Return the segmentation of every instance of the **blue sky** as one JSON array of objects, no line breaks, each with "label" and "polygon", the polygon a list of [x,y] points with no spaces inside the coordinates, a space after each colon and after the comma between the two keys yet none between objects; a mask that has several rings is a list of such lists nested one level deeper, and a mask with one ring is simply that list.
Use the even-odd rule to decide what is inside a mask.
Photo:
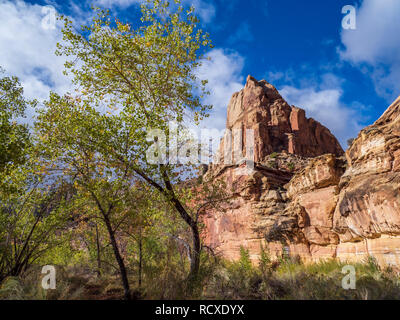
[{"label": "blue sky", "polygon": [[[356,136],[360,129],[376,120],[400,93],[400,4],[399,0],[366,0],[352,1],[344,0],[308,1],[288,0],[273,1],[269,0],[184,0],[185,5],[194,4],[203,22],[203,28],[209,32],[215,48],[207,53],[212,59],[199,70],[199,74],[209,79],[212,94],[207,102],[215,105],[211,123],[219,129],[225,126],[226,107],[231,95],[242,87],[248,74],[260,79],[264,79],[276,86],[283,96],[289,103],[305,109],[308,115],[322,122],[337,136],[344,147],[348,138]],[[7,71],[20,77],[26,89],[26,94],[31,97],[47,98],[49,89],[64,92],[70,88],[69,81],[61,75],[63,60],[54,56],[55,43],[61,39],[59,26],[54,30],[43,30],[40,23],[43,18],[42,6],[53,5],[57,11],[69,15],[79,24],[90,19],[89,4],[93,3],[100,6],[112,8],[112,13],[120,18],[134,23],[139,17],[139,0],[69,0],[65,1],[25,0],[0,0],[0,63]],[[342,8],[346,5],[356,6],[356,30],[342,30]]]}]

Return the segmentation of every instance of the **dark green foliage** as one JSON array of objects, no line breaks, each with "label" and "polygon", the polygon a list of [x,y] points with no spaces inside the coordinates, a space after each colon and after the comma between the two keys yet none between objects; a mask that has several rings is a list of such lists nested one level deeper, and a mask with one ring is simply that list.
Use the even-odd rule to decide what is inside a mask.
[{"label": "dark green foliage", "polygon": [[[6,166],[12,164],[19,165],[25,162],[26,158],[26,149],[30,146],[29,132],[27,126],[17,122],[18,118],[24,117],[26,108],[30,105],[35,105],[35,102],[26,100],[23,96],[23,90],[17,77],[5,77],[0,78],[0,172],[4,170]],[[0,67],[0,76],[4,72]]]}]

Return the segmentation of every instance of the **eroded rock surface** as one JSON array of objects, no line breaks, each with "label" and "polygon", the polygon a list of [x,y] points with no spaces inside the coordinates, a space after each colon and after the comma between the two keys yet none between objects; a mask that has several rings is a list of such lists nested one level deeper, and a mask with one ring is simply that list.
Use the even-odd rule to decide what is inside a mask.
[{"label": "eroded rock surface", "polygon": [[[233,95],[228,107],[227,129],[242,129],[244,143],[246,139],[245,129],[254,129],[255,167],[249,171],[244,163],[227,165],[221,164],[211,166],[205,176],[208,179],[223,179],[233,191],[231,203],[222,211],[210,211],[202,218],[206,227],[203,236],[205,243],[215,249],[228,259],[238,259],[241,247],[249,249],[251,258],[256,262],[259,257],[261,244],[268,247],[272,254],[280,255],[283,249],[293,255],[299,255],[304,261],[315,261],[320,259],[336,257],[345,260],[360,260],[371,254],[382,264],[400,264],[400,96],[374,124],[362,130],[345,154],[336,139],[329,130],[313,119],[307,119],[304,110],[288,105],[273,86],[265,81],[258,81],[249,76],[245,88]],[[222,139],[220,147],[220,158],[223,153],[226,139]]]},{"label": "eroded rock surface", "polygon": [[[290,106],[281,96],[275,87],[268,83],[264,80],[258,81],[249,75],[244,89],[234,94],[229,103],[227,111],[227,121],[226,128],[232,130],[243,130],[243,154],[246,154],[245,146],[246,142],[246,129],[250,129],[254,130],[254,160],[257,162],[262,162],[264,158],[274,152],[294,154],[305,157],[314,157],[327,153],[331,153],[339,156],[343,154],[343,150],[337,140],[328,129],[312,118],[306,118],[305,111],[294,106]],[[220,150],[220,156],[224,155],[224,150],[227,139],[226,138],[221,141]],[[234,150],[233,141],[230,141],[231,146],[230,150]]]},{"label": "eroded rock surface", "polygon": [[[383,263],[400,262],[397,246],[400,233],[400,170],[399,166],[400,136],[400,98],[398,98],[374,124],[362,130],[346,153],[348,167],[340,181],[340,193],[333,220],[335,232],[339,235],[341,244],[350,242],[357,243],[365,243],[364,246],[353,247],[353,252],[358,254],[367,253],[374,255]],[[340,245],[338,257],[341,257],[343,251],[348,255],[351,245]]]}]

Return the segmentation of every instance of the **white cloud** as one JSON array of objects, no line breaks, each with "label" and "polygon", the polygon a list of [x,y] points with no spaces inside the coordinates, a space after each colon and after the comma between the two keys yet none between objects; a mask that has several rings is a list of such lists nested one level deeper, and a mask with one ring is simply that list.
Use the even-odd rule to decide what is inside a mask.
[{"label": "white cloud", "polygon": [[[347,139],[355,137],[363,126],[361,124],[362,119],[358,109],[366,108],[358,102],[353,102],[350,106],[341,102],[343,92],[340,87],[336,87],[328,88],[330,83],[325,83],[318,87],[313,87],[298,88],[291,86],[284,86],[279,90],[284,99],[290,104],[297,106],[306,110],[306,115],[308,118],[312,117],[328,128],[337,138],[345,149]],[[333,81],[330,75],[328,81]]]},{"label": "white cloud", "polygon": [[204,104],[212,104],[214,107],[209,119],[212,119],[212,124],[206,122],[206,126],[221,129],[225,128],[226,120],[226,112],[229,101],[233,93],[242,89],[244,84],[244,79],[241,74],[244,64],[244,58],[235,52],[219,49],[213,49],[205,56],[211,60],[205,60],[197,72],[199,79],[208,79],[208,89],[211,94],[204,99]]},{"label": "white cloud", "polygon": [[45,14],[42,10],[43,6],[28,4],[22,1],[3,1],[0,1],[0,49],[0,64],[10,75],[14,75],[20,78],[25,90],[25,95],[29,98],[37,98],[41,100],[48,98],[49,91],[52,90],[63,93],[70,89],[70,81],[62,74],[64,59],[55,55],[56,43],[61,41],[62,37],[59,24],[55,29],[49,29],[43,28],[42,23]]},{"label": "white cloud", "polygon": [[362,71],[372,77],[376,88],[377,93],[389,100],[392,100],[400,94],[400,43],[399,39],[400,29],[400,1],[396,0],[365,0],[357,10],[357,19],[356,30],[342,30],[341,39],[344,46],[344,50],[340,52],[341,58],[360,67]]},{"label": "white cloud", "polygon": [[[90,25],[92,21],[92,19],[97,15],[94,11],[90,9],[92,2],[86,3],[86,5],[83,1],[69,0],[68,1],[68,7],[64,2],[64,9],[67,7],[69,17],[73,22],[75,27],[79,30],[82,25]],[[62,7],[59,5],[55,5],[56,9],[58,10],[62,10]]]},{"label": "white cloud", "polygon": [[206,56],[207,60],[204,60],[202,64],[197,71],[197,76],[202,80],[208,80],[207,88],[211,93],[202,100],[203,104],[214,105],[208,118],[201,122],[199,126],[194,125],[192,120],[194,115],[188,115],[187,123],[188,127],[195,131],[200,136],[200,129],[206,129],[211,130],[213,149],[214,154],[217,149],[226,127],[227,107],[232,94],[242,89],[244,85],[244,79],[241,75],[244,63],[244,58],[235,52],[221,49],[212,49]]},{"label": "white cloud", "polygon": [[[205,58],[196,73],[197,77],[201,80],[208,80],[207,90],[211,93],[202,100],[203,104],[213,105],[213,108],[209,114],[209,117],[202,121],[199,125],[195,125],[193,121],[193,113],[189,112],[185,118],[187,127],[195,132],[197,136],[206,139],[212,138],[212,148],[214,155],[217,150],[226,128],[227,108],[230,99],[233,94],[243,88],[244,84],[244,79],[241,75],[245,59],[236,52],[222,49],[213,49],[206,54]],[[204,129],[209,131],[200,131]]]},{"label": "white cloud", "polygon": [[[42,5],[28,3],[21,0],[0,0],[0,65],[6,70],[7,74],[18,76],[24,88],[25,96],[30,99],[36,98],[41,101],[47,99],[51,90],[62,94],[73,90],[70,79],[63,75],[65,57],[59,57],[54,54],[57,42],[62,42],[61,22],[57,20],[55,29],[43,28],[42,22],[46,15]],[[74,21],[78,24],[86,22],[90,19],[92,13],[82,10],[82,5],[73,0],[70,0],[67,5]],[[208,19],[214,17],[215,13],[214,7],[199,0],[193,4],[197,5],[199,14],[203,15]],[[141,0],[101,0],[97,2],[106,5],[113,4],[121,7],[128,6]],[[62,9],[54,2],[49,2],[57,9]],[[33,116],[33,110],[28,110],[28,115]],[[220,96],[219,90],[216,95]]]},{"label": "white cloud", "polygon": [[198,0],[185,0],[182,2],[189,6],[192,5],[195,7],[195,12],[198,17],[200,17],[202,23],[207,24],[211,22],[215,17],[216,13],[216,9],[214,5],[213,6],[212,1]]}]

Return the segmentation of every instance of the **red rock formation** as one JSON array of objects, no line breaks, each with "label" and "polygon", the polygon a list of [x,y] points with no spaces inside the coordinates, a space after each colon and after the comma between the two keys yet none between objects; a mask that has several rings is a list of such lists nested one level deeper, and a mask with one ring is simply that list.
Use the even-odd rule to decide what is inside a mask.
[{"label": "red rock formation", "polygon": [[[331,134],[329,130],[313,119],[306,119],[304,110],[288,105],[273,86],[265,81],[258,81],[249,76],[244,89],[236,93],[232,97],[228,107],[227,118],[227,129],[241,129],[243,133],[243,153],[245,153],[245,146],[246,138],[244,129],[254,129],[254,139],[255,167],[250,172],[246,171],[244,165],[213,165],[206,174],[206,178],[211,179],[223,178],[227,182],[228,188],[235,189],[233,205],[223,212],[210,211],[203,219],[206,226],[204,237],[207,244],[219,250],[228,258],[238,258],[240,246],[251,248],[251,256],[255,261],[259,253],[260,243],[264,239],[266,232],[278,224],[287,226],[297,243],[289,244],[291,251],[305,255],[309,254],[309,249],[303,242],[305,237],[295,232],[297,220],[287,209],[287,197],[284,185],[289,182],[295,172],[305,167],[309,161],[308,157],[312,157],[328,153],[342,155],[343,151],[335,137]],[[282,248],[281,243],[271,243],[270,248],[278,254]],[[224,157],[224,138],[220,146],[220,161]]]},{"label": "red rock formation", "polygon": [[[324,127],[313,119],[306,119],[304,110],[289,106],[273,86],[264,81],[259,82],[249,76],[245,88],[233,96],[228,107],[227,129],[248,128],[255,130],[255,167],[249,172],[244,165],[212,166],[205,176],[208,179],[223,178],[234,191],[232,204],[223,212],[209,211],[204,218],[206,229],[204,241],[230,259],[238,259],[241,246],[248,248],[252,259],[256,261],[259,256],[261,242],[268,246],[272,253],[280,254],[284,245],[292,255],[298,255],[306,261],[335,257],[346,260],[359,260],[373,254],[381,264],[400,264],[400,210],[400,96],[374,124],[362,130],[346,153],[346,158],[340,157],[343,152],[335,137]],[[222,141],[220,150],[224,150]]]},{"label": "red rock formation", "polygon": [[251,257],[253,260],[257,260],[260,249],[260,242],[263,238],[263,232],[266,224],[270,223],[268,218],[276,211],[281,211],[285,209],[285,194],[280,193],[280,187],[290,181],[292,175],[291,173],[267,167],[262,165],[258,165],[248,173],[245,163],[240,166],[219,167],[219,171],[215,168],[207,172],[204,179],[222,179],[226,181],[228,190],[233,189],[234,192],[232,196],[233,200],[230,204],[223,212],[214,210],[210,210],[203,218],[205,226],[204,240],[207,244],[223,254],[226,257],[230,259],[238,259],[240,252],[240,247],[243,246],[250,249]]},{"label": "red rock formation", "polygon": [[288,199],[290,203],[287,209],[293,216],[297,212],[292,210],[293,206],[297,206],[301,208],[302,216],[298,223],[299,231],[304,236],[303,241],[309,248],[312,261],[322,258],[330,258],[335,256],[336,245],[339,243],[339,237],[333,230],[333,216],[337,201],[338,189],[338,185],[340,178],[344,171],[344,159],[337,159],[332,153],[312,159],[309,163],[307,167],[297,173],[285,187],[287,189]]},{"label": "red rock formation", "polygon": [[[227,113],[227,129],[239,129],[243,130],[243,154],[245,154],[246,133],[246,129],[254,129],[254,158],[255,162],[260,162],[268,155],[274,152],[285,152],[305,157],[313,157],[327,153],[331,153],[339,156],[343,154],[343,150],[337,140],[328,129],[312,118],[307,119],[304,110],[289,105],[281,96],[274,86],[268,83],[264,80],[258,81],[249,75],[245,87],[241,91],[234,93],[229,103]],[[220,147],[221,163],[224,152],[224,141],[223,140]]]},{"label": "red rock formation", "polygon": [[360,256],[370,254],[375,255],[380,262],[388,264],[395,263],[400,265],[400,254],[398,247],[400,240],[400,170],[399,165],[400,157],[400,96],[375,123],[361,131],[346,153],[348,167],[340,181],[340,193],[333,219],[334,229],[339,235],[341,243],[338,247],[338,257],[347,257],[350,252],[356,253]]}]

